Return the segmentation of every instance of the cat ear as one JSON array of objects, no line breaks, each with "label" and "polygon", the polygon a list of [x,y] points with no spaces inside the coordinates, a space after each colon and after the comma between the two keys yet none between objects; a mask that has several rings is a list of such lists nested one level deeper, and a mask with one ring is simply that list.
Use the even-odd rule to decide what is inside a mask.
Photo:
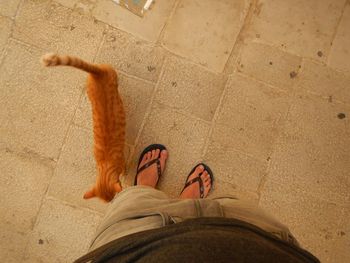
[{"label": "cat ear", "polygon": [[113,188],[114,186],[114,190],[118,193],[122,191],[122,188],[120,182],[116,182],[118,183],[114,183]]},{"label": "cat ear", "polygon": [[95,191],[95,190],[93,187],[92,189],[86,192],[83,197],[84,199],[88,199],[92,198],[96,196]]}]

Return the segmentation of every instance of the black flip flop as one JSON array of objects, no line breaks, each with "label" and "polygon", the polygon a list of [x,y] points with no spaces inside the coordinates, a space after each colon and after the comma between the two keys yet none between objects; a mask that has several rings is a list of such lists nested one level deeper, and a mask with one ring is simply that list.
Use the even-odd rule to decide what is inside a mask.
[{"label": "black flip flop", "polygon": [[198,181],[200,186],[199,188],[200,194],[200,198],[204,198],[204,188],[203,181],[201,177],[202,172],[196,177],[189,181],[188,180],[198,166],[202,165],[203,166],[205,171],[207,171],[211,179],[211,187],[208,193],[208,195],[211,190],[213,185],[214,179],[213,173],[211,169],[205,164],[203,163],[199,163],[193,168],[187,177],[185,185],[183,189],[180,194],[189,186],[194,183]]},{"label": "black flip flop", "polygon": [[[134,185],[137,185],[137,182],[138,174],[145,169],[149,167],[155,163],[157,164],[157,169],[158,177],[157,184],[161,176],[161,166],[159,158],[160,158],[160,152],[158,158],[155,159],[147,163],[140,168],[137,169],[136,176],[135,175]],[[161,153],[162,150],[166,150],[166,148],[164,145],[158,144],[152,144],[145,148],[141,154],[140,155],[137,167],[139,167],[140,164],[145,154],[150,151],[159,149]]]}]

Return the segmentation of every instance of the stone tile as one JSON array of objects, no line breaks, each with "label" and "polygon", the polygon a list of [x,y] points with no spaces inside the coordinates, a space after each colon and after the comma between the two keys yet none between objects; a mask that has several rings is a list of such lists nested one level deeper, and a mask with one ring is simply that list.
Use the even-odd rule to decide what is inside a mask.
[{"label": "stone tile", "polygon": [[96,198],[87,200],[83,199],[83,196],[86,191],[90,189],[95,182],[97,173],[93,150],[93,136],[91,131],[85,130],[78,127],[72,126],[70,130],[65,144],[63,148],[55,170],[54,175],[51,181],[48,193],[51,196],[78,206],[90,208],[103,213],[107,207],[107,204]]},{"label": "stone tile", "polygon": [[2,15],[10,17],[14,17],[16,13],[18,6],[21,1],[22,0],[9,0],[11,1],[6,0],[2,0],[1,2],[0,0],[0,15]]},{"label": "stone tile", "polygon": [[157,94],[156,99],[162,103],[179,110],[181,110],[194,115],[204,120],[211,121],[213,117],[217,107],[225,85],[226,77],[212,73],[200,67],[190,63],[187,63],[183,60],[173,58],[169,58],[165,64],[163,73],[158,85]]},{"label": "stone tile", "polygon": [[[62,5],[62,6],[66,6],[65,7],[73,9],[77,3],[81,2],[81,0],[53,0],[56,2]],[[89,2],[91,1],[89,0],[88,0]]]},{"label": "stone tile", "polygon": [[101,0],[96,3],[95,7],[92,11],[93,16],[102,21],[106,23],[143,39],[155,43],[158,39],[160,34],[173,8],[175,0],[161,1],[154,3],[149,11],[145,13],[143,18],[137,16],[131,13],[131,12],[108,0]]},{"label": "stone tile", "polygon": [[71,69],[62,67],[53,69],[44,69],[39,60],[43,52],[34,48],[26,46],[10,40],[0,72],[0,100],[3,108],[0,112],[0,120],[2,124],[0,128],[0,145],[5,144],[11,148],[15,148],[21,150],[32,151],[49,158],[57,158],[65,135],[71,120],[81,92],[80,84],[85,74]]},{"label": "stone tile", "polygon": [[20,8],[17,16],[13,34],[14,38],[42,48],[46,50],[78,56],[85,59],[92,60],[96,54],[98,48],[101,42],[105,27],[102,23],[97,22],[91,17],[87,17],[51,1],[41,1],[25,0]]},{"label": "stone tile", "polygon": [[283,120],[287,113],[289,106],[289,97],[283,92],[252,80],[238,74],[234,74],[228,82],[223,101],[213,131],[211,142],[212,145],[221,145],[228,149],[237,150],[254,156],[259,159],[265,160],[270,156],[274,142],[279,134]]},{"label": "stone tile", "polygon": [[9,37],[11,33],[11,29],[13,22],[11,19],[5,17],[1,17],[0,15],[0,58],[2,57],[2,53],[4,50]]},{"label": "stone tile", "polygon": [[[122,98],[126,113],[127,118],[126,131],[126,140],[128,144],[134,144],[141,125],[152,96],[154,85],[143,81],[126,76],[122,74],[119,74],[119,90]],[[86,94],[84,94],[81,104],[77,111],[74,122],[78,125],[92,130],[92,120],[91,105],[88,99]]]},{"label": "stone tile", "polygon": [[86,210],[69,206],[56,200],[48,199],[44,203],[40,211],[36,225],[32,234],[31,233],[29,244],[26,250],[25,257],[29,262],[71,262],[86,253],[97,226],[101,220],[101,216]]},{"label": "stone tile", "polygon": [[[269,173],[270,180],[288,185],[290,188],[297,189],[317,198],[340,204],[346,203],[350,196],[349,190],[350,186],[350,180],[348,175],[350,170],[349,160],[350,156],[349,119],[349,114],[350,108],[341,104],[330,103],[318,98],[301,96],[295,100],[286,120],[284,130],[275,146],[275,150],[271,157],[271,162]],[[338,115],[342,113],[345,115]]]},{"label": "stone tile", "polygon": [[328,61],[328,64],[332,67],[350,73],[350,26],[349,28],[350,22],[350,4],[349,1],[345,8],[342,19],[339,25],[336,36],[333,43]]},{"label": "stone tile", "polygon": [[204,0],[200,1],[182,0],[179,4],[175,12],[166,28],[162,43],[170,50],[180,55],[188,58],[203,65],[216,72],[222,72],[235,42],[246,13],[244,0],[234,1],[227,0],[217,1]]},{"label": "stone tile", "polygon": [[321,95],[329,100],[330,102],[335,101],[341,101],[347,103],[350,101],[350,76],[347,76],[330,68],[323,65],[318,64],[309,60],[305,60],[303,64],[302,72],[300,72],[297,85],[298,85],[300,90],[306,90],[315,94]]},{"label": "stone tile", "polygon": [[1,200],[0,213],[0,227],[10,230],[14,230],[18,232],[25,233],[32,229],[44,195],[47,189],[49,181],[51,177],[53,168],[50,166],[54,165],[49,163],[44,163],[39,160],[32,158],[30,154],[26,154],[16,155],[9,149],[0,150],[0,168],[1,172],[0,183]]},{"label": "stone tile", "polygon": [[262,178],[265,174],[267,167],[267,161],[263,162],[264,161],[257,160],[247,155],[236,151],[232,149],[230,145],[224,145],[216,143],[212,141],[209,145],[208,150],[204,158],[205,162],[210,166],[215,174],[216,178],[220,179],[223,182],[228,183],[234,185],[238,189],[253,192],[257,192],[259,184]]},{"label": "stone tile", "polygon": [[26,246],[27,242],[27,235],[19,232],[10,230],[5,225],[0,227],[0,240],[1,244],[0,249],[1,260],[4,262],[8,263],[12,263],[23,262],[24,252],[25,251],[23,251]]},{"label": "stone tile", "polygon": [[280,220],[284,224],[288,226],[292,233],[303,247],[319,258],[321,262],[335,262],[330,257],[331,249],[338,231],[339,219],[343,210],[334,203],[316,198],[309,195],[299,188],[293,187],[287,183],[281,180],[281,184],[274,182],[272,179],[267,182],[261,195],[260,206]]},{"label": "stone tile", "polygon": [[350,260],[350,255],[349,251],[350,243],[350,225],[349,221],[350,215],[350,206],[348,206],[344,208],[345,210],[341,218],[338,230],[335,236],[336,236],[333,248],[331,252],[331,257],[333,260],[333,262],[349,262]]},{"label": "stone tile", "polygon": [[316,0],[304,1],[286,1],[260,0],[256,8],[255,13],[250,30],[250,34],[258,35],[262,42],[269,43],[289,52],[305,57],[309,57],[324,61],[328,56],[332,40],[334,34],[346,0],[328,0],[320,1]]},{"label": "stone tile", "polygon": [[114,66],[118,70],[120,70],[130,75],[133,75],[156,83],[161,70],[164,58],[164,53],[162,49],[146,42],[138,39],[122,31],[110,28],[97,58],[97,61],[103,63],[108,63]]},{"label": "stone tile", "polygon": [[164,191],[173,197],[178,196],[185,182],[186,177],[191,170],[201,159],[204,144],[209,131],[209,125],[199,120],[195,119],[171,109],[166,106],[156,103],[153,107],[139,139],[138,145],[136,147],[129,171],[128,179],[129,183],[133,182],[139,155],[145,147],[156,142],[164,145],[168,148],[169,156],[165,172],[160,181],[160,189]]},{"label": "stone tile", "polygon": [[301,58],[287,53],[273,47],[257,43],[250,43],[244,47],[237,65],[238,71],[257,79],[278,87],[289,91],[295,83],[297,73],[301,65]]}]

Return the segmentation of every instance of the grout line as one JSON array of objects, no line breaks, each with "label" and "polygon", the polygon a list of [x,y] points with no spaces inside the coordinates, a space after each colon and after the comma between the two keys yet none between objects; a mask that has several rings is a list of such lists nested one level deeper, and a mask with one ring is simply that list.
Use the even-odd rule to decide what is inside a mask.
[{"label": "grout line", "polygon": [[71,207],[75,209],[79,209],[84,211],[92,213],[99,216],[104,216],[104,213],[98,211],[90,208],[88,207],[80,206],[69,202],[64,200],[59,199],[53,196],[47,196],[46,200],[56,201],[66,206],[67,206]]},{"label": "grout line", "polygon": [[163,39],[165,34],[166,29],[168,26],[176,11],[179,5],[181,0],[175,0],[171,11],[163,26],[159,35],[156,41],[156,43],[161,45]]},{"label": "grout line", "polygon": [[229,62],[235,57],[237,58],[240,50],[243,45],[245,40],[244,36],[248,30],[249,27],[252,21],[254,14],[256,8],[258,3],[258,0],[252,0],[249,5],[247,13],[244,19],[243,20],[242,26],[238,34],[237,35],[236,40],[232,48],[230,55],[227,60],[224,67],[223,72],[228,73]]},{"label": "grout line", "polygon": [[337,34],[343,17],[345,12],[345,10],[348,4],[350,4],[346,0],[342,10],[341,14],[338,21],[337,22],[335,29],[332,36],[330,44],[331,44],[328,50],[327,60],[326,58],[325,63],[327,65],[329,65],[329,61],[331,52],[333,47],[334,42]]},{"label": "grout line", "polygon": [[168,60],[164,59],[158,79],[154,86],[154,89],[152,93],[150,101],[147,107],[146,112],[144,116],[140,126],[138,132],[134,141],[134,147],[131,149],[129,157],[130,160],[128,161],[127,166],[128,167],[131,165],[132,157],[134,154],[135,150],[140,138],[142,132],[151,112],[156,95],[158,90],[159,84],[163,76],[165,68],[167,61]]},{"label": "grout line", "polygon": [[219,71],[216,71],[197,62],[183,55],[176,53],[173,51],[169,49],[169,48],[162,44],[163,45],[159,46],[167,52],[171,54],[170,55],[175,57],[179,59],[185,60],[188,63],[190,63],[207,71],[214,74],[219,75],[228,75],[224,73]]},{"label": "grout line", "polygon": [[230,77],[227,77],[227,78],[223,91],[219,100],[219,102],[215,111],[211,122],[211,126],[209,130],[207,138],[204,144],[202,155],[202,158],[204,158],[208,150],[211,138],[213,133],[214,127],[218,118],[219,114],[221,110],[221,107],[223,103],[224,97],[226,96],[228,89],[228,84],[230,80]]},{"label": "grout line", "polygon": [[[148,80],[142,78],[135,75],[132,75],[122,70],[118,69],[117,70],[120,74],[125,76],[126,77],[131,78],[135,80],[144,82],[151,85],[154,85],[158,82],[155,82]],[[159,78],[159,75],[158,76]]]}]

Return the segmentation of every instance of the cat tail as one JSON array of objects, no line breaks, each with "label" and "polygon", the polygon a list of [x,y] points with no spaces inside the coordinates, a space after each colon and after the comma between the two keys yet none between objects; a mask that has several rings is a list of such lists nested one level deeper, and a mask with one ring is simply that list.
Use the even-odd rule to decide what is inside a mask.
[{"label": "cat tail", "polygon": [[57,65],[71,66],[82,70],[90,73],[97,74],[102,72],[103,70],[97,65],[90,63],[86,62],[79,58],[71,56],[60,56],[52,53],[48,53],[41,58],[41,62],[46,66],[59,66]]}]

